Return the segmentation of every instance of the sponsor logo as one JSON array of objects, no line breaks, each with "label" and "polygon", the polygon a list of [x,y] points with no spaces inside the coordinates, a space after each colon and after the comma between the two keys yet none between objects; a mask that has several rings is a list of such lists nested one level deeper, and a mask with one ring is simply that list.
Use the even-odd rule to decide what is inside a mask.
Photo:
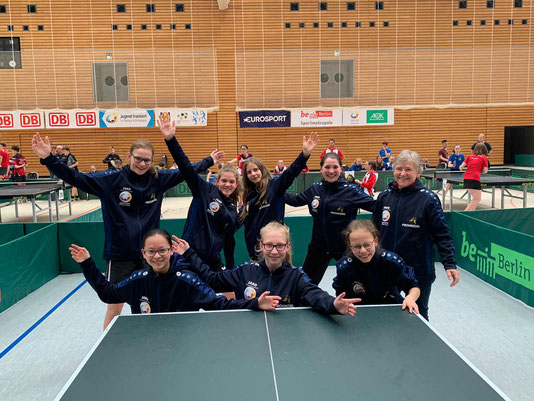
[{"label": "sponsor logo", "polygon": [[97,117],[95,112],[77,112],[76,114],[75,112],[76,125],[81,126],[97,126]]},{"label": "sponsor logo", "polygon": [[220,208],[220,204],[218,202],[214,201],[209,204],[209,210],[213,213],[214,213],[218,212]]},{"label": "sponsor logo", "polygon": [[313,209],[317,209],[320,203],[319,199],[315,199],[311,202],[311,206]]},{"label": "sponsor logo", "polygon": [[416,219],[414,216],[413,218],[411,218],[408,222],[412,224],[417,224]]},{"label": "sponsor logo", "polygon": [[128,203],[132,201],[133,196],[130,192],[126,191],[122,191],[119,195],[119,198],[122,203]]},{"label": "sponsor logo", "polygon": [[115,123],[118,119],[118,115],[116,113],[112,113],[107,116],[106,115],[105,121],[108,123]]},{"label": "sponsor logo", "polygon": [[256,296],[256,289],[251,287],[247,287],[244,292],[244,297],[249,300],[255,298]]},{"label": "sponsor logo", "polygon": [[388,110],[367,110],[367,123],[371,124],[376,123],[387,123],[388,121]]},{"label": "sponsor logo", "polygon": [[270,115],[266,116],[250,116],[243,119],[243,121],[247,123],[264,122],[285,122],[286,120],[287,115],[275,116]]},{"label": "sponsor logo", "polygon": [[0,114],[0,128],[10,128],[14,127],[14,119],[12,114]]},{"label": "sponsor logo", "polygon": [[362,283],[358,282],[353,282],[352,284],[354,293],[358,295],[365,295],[366,292],[364,287]]},{"label": "sponsor logo", "polygon": [[390,211],[388,210],[383,210],[382,215],[382,222],[388,222],[390,218]]},{"label": "sponsor logo", "polygon": [[354,112],[350,114],[350,117],[353,119],[357,119],[359,117],[359,113],[355,112]]},{"label": "sponsor logo", "polygon": [[144,301],[140,303],[140,309],[142,314],[147,314],[151,312],[151,308],[149,303]]},{"label": "sponsor logo", "polygon": [[413,218],[409,219],[408,223],[402,223],[401,225],[402,227],[413,228],[420,228],[420,225],[417,224],[416,219],[415,217],[411,217]]},{"label": "sponsor logo", "polygon": [[347,214],[344,211],[343,207],[338,207],[336,211],[331,211],[330,213],[334,215],[339,215],[344,216]]}]

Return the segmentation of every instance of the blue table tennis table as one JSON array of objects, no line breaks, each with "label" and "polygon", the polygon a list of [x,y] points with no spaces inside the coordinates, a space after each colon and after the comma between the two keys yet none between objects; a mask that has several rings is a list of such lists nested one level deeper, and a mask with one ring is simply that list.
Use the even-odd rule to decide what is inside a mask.
[{"label": "blue table tennis table", "polygon": [[280,309],[273,312],[237,311],[197,312],[120,316],[115,319],[55,399],[64,401],[147,400],[297,401],[352,400],[381,401],[389,400],[436,401],[477,401],[510,400],[507,396],[433,330],[422,318],[401,310],[399,305],[358,307],[356,317],[323,315],[308,308],[294,308]]}]

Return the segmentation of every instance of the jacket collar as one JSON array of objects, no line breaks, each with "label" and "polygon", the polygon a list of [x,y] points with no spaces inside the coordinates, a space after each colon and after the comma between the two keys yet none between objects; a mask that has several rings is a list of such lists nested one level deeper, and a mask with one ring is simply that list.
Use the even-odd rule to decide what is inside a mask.
[{"label": "jacket collar", "polygon": [[[284,261],[282,265],[271,273],[274,275],[277,275],[282,274],[287,270],[292,268],[292,266],[286,261]],[[263,260],[259,262],[259,265],[263,272],[267,274],[271,274],[270,270],[267,266],[264,260]]]}]

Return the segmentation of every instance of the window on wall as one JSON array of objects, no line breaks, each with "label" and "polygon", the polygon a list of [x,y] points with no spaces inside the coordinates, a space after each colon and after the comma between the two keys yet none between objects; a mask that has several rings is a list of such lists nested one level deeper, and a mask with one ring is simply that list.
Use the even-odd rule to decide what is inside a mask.
[{"label": "window on wall", "polygon": [[376,2],[375,3],[375,10],[383,10],[384,8],[384,2],[382,1],[378,1]]},{"label": "window on wall", "polygon": [[14,26],[12,25],[8,25],[7,28],[8,31],[14,31]]},{"label": "window on wall", "polygon": [[480,23],[481,26],[485,26],[486,24],[486,20],[481,20]]},{"label": "window on wall", "polygon": [[38,25],[37,27],[38,31],[44,31],[44,25]]},{"label": "window on wall", "polygon": [[7,11],[6,5],[0,5],[0,13],[6,13]]},{"label": "window on wall", "polygon": [[334,27],[334,23],[332,22],[328,22],[327,25],[328,28],[333,28]]},{"label": "window on wall", "polygon": [[494,8],[494,0],[487,0],[486,3],[486,8]]},{"label": "window on wall", "polygon": [[291,23],[285,23],[285,28],[289,29],[290,27],[291,29]]},{"label": "window on wall", "polygon": [[342,22],[341,25],[342,28],[346,28],[347,26],[347,22]]},{"label": "window on wall", "polygon": [[509,19],[508,21],[508,25],[513,25],[513,21],[514,23],[513,19]]},{"label": "window on wall", "polygon": [[469,8],[467,6],[467,2],[466,0],[464,1],[459,1],[459,3],[458,8],[461,9],[465,9]]},{"label": "window on wall", "polygon": [[384,27],[389,27],[389,21],[384,21],[383,24]]},{"label": "window on wall", "polygon": [[126,27],[127,30],[133,30],[133,28],[132,24],[127,24]]},{"label": "window on wall", "polygon": [[523,1],[521,0],[514,0],[514,7],[517,8],[522,8],[523,6]]},{"label": "window on wall", "polygon": [[29,31],[29,26],[27,25],[23,25],[23,31]]},{"label": "window on wall", "polygon": [[290,11],[299,11],[299,3],[297,2],[292,2],[294,3],[290,3]]},{"label": "window on wall", "polygon": [[125,13],[126,11],[126,5],[124,4],[118,4],[116,7],[117,13]]},{"label": "window on wall", "polygon": [[528,20],[526,19],[522,19],[522,25],[527,25],[528,24]]},{"label": "window on wall", "polygon": [[313,25],[314,28],[319,28],[319,23],[318,22],[314,22]]},{"label": "window on wall", "polygon": [[170,24],[170,29],[172,30],[176,30],[176,24]]},{"label": "window on wall", "polygon": [[142,24],[141,26],[141,30],[147,30],[147,25],[146,24]]},{"label": "window on wall", "polygon": [[500,20],[495,20],[494,23],[494,25],[500,25]]},{"label": "window on wall", "polygon": [[348,11],[352,11],[356,10],[356,2],[347,2],[346,7]]},{"label": "window on wall", "polygon": [[146,4],[146,12],[149,13],[155,13],[156,11],[156,5],[154,4]]},{"label": "window on wall", "polygon": [[118,30],[118,25],[117,24],[113,24],[112,26],[112,30]]},{"label": "window on wall", "polygon": [[161,30],[162,29],[162,25],[160,24],[156,24],[156,30]]},{"label": "window on wall", "polygon": [[319,10],[322,11],[327,11],[328,9],[328,3],[326,2],[320,2],[319,5]]},{"label": "window on wall", "polygon": [[356,28],[360,28],[361,26],[361,22],[356,22],[355,25]]},{"label": "window on wall", "polygon": [[185,28],[186,30],[190,30],[192,29],[192,25],[189,23],[187,24],[185,24]]},{"label": "window on wall", "polygon": [[177,3],[179,4],[175,4],[175,11],[181,13],[185,12],[185,4],[183,3]]},{"label": "window on wall", "polygon": [[0,37],[0,69],[21,69],[20,37]]},{"label": "window on wall", "polygon": [[27,5],[27,12],[30,13],[37,13],[37,9],[36,5]]},{"label": "window on wall", "polygon": [[300,24],[299,22],[299,28],[305,28],[305,23],[301,22]]},{"label": "window on wall", "polygon": [[453,20],[453,26],[458,26],[459,24],[458,20]]},{"label": "window on wall", "polygon": [[472,20],[467,20],[466,23],[467,26],[471,26],[472,24]]},{"label": "window on wall", "polygon": [[369,27],[375,27],[375,25],[376,25],[374,21],[370,21],[372,22],[369,22]]}]

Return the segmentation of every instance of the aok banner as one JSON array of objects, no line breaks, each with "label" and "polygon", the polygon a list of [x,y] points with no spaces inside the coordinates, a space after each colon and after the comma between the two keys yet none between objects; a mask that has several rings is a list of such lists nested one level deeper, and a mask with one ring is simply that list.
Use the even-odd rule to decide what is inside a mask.
[{"label": "aok banner", "polygon": [[174,120],[177,127],[184,126],[207,126],[208,113],[206,109],[190,109],[168,108],[159,108],[155,110],[156,126],[159,126],[158,122],[160,117],[165,121],[170,121]]},{"label": "aok banner", "polygon": [[456,250],[456,256],[458,265],[487,282],[529,305],[534,307],[534,259],[533,236],[497,226],[464,214],[453,212],[451,223]]},{"label": "aok banner", "polygon": [[321,127],[342,126],[343,120],[343,114],[342,109],[296,109],[291,111],[291,127]]},{"label": "aok banner", "polygon": [[100,128],[99,115],[98,110],[60,110],[58,111],[46,111],[45,114],[46,128]]},{"label": "aok banner", "polygon": [[394,125],[394,108],[343,108],[343,126],[358,126],[381,125]]},{"label": "aok banner", "polygon": [[41,129],[45,128],[45,124],[44,113],[41,111],[8,111],[4,112],[0,111],[0,130],[25,129]]},{"label": "aok banner", "polygon": [[290,127],[291,123],[291,112],[287,110],[256,110],[252,111],[243,111],[239,112],[240,128],[261,128],[284,127]]},{"label": "aok banner", "polygon": [[136,109],[110,109],[106,110],[100,110],[100,127],[103,128],[128,127],[154,127],[154,110]]}]

